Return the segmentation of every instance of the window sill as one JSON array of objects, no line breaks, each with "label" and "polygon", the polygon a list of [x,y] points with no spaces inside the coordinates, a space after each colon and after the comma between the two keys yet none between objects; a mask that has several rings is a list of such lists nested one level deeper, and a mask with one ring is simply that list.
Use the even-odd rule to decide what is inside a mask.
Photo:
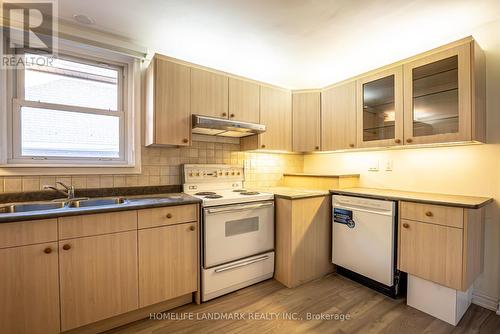
[{"label": "window sill", "polygon": [[116,175],[121,174],[140,174],[142,170],[140,163],[134,166],[120,165],[91,165],[87,166],[77,165],[63,165],[65,166],[57,165],[49,165],[45,164],[35,165],[32,164],[28,165],[10,164],[6,165],[0,165],[0,176],[27,176],[31,175],[38,176],[42,175],[46,176],[57,175],[55,176],[70,175],[108,175],[112,174]]}]

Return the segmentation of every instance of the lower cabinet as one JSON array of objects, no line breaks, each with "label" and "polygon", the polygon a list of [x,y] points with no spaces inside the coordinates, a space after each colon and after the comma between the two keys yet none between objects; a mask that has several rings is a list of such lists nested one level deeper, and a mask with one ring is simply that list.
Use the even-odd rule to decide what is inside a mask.
[{"label": "lower cabinet", "polygon": [[[64,240],[59,242],[60,297],[61,305],[61,325],[63,331],[78,327],[134,310],[138,308],[137,231],[129,231],[118,233]],[[56,275],[57,270],[53,270]]]},{"label": "lower cabinet", "polygon": [[60,332],[59,311],[59,298],[58,265],[57,243],[49,243],[2,249],[0,251],[0,332],[5,333],[48,334]]},{"label": "lower cabinet", "polygon": [[332,232],[331,221],[331,196],[325,196],[312,198],[292,199],[276,198],[276,259],[275,279],[286,286],[291,288],[321,277],[334,271],[334,267],[331,261],[332,246],[331,241]]},{"label": "lower cabinet", "polygon": [[139,307],[143,307],[184,295],[197,290],[198,272],[198,228],[196,222],[139,230]]}]

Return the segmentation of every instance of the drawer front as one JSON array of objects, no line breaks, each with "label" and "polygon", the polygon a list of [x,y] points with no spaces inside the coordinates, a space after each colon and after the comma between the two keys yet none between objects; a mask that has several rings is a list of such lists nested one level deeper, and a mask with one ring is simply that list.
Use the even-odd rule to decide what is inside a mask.
[{"label": "drawer front", "polygon": [[462,276],[463,268],[462,266],[463,230],[457,228],[401,219],[400,231],[399,268],[402,271],[419,277],[454,289],[461,290],[462,286]]},{"label": "drawer front", "polygon": [[463,208],[452,207],[408,202],[401,202],[401,210],[400,215],[402,219],[406,219],[436,224],[452,227],[463,228],[463,219],[464,213]]},{"label": "drawer front", "polygon": [[19,246],[41,243],[56,241],[57,239],[57,219],[47,219],[43,220],[37,220],[20,222],[6,223],[0,224],[0,248],[14,247]]},{"label": "drawer front", "polygon": [[191,205],[186,205],[165,207],[148,209],[138,211],[138,223],[139,229],[159,226],[163,226],[181,223],[198,221],[198,211],[197,204],[189,204]]},{"label": "drawer front", "polygon": [[74,216],[70,217],[62,217],[58,219],[59,229],[59,239],[75,238],[96,235],[128,231],[137,229],[137,211],[124,211],[120,212],[115,212],[98,214]]}]

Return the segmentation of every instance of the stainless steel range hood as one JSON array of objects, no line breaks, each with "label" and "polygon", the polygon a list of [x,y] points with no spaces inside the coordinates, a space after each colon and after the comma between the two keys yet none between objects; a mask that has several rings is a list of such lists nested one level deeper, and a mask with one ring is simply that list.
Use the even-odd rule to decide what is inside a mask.
[{"label": "stainless steel range hood", "polygon": [[265,125],[254,123],[243,122],[198,115],[192,115],[192,133],[199,134],[230,137],[244,137],[262,133],[266,131]]}]

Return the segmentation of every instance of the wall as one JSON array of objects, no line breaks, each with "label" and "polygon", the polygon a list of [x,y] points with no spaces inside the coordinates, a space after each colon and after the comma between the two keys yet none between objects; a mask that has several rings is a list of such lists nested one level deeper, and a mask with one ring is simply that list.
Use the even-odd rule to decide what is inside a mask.
[{"label": "wall", "polygon": [[[365,187],[388,188],[395,188],[403,190],[486,196],[495,198],[495,202],[486,209],[485,270],[475,283],[475,292],[498,299],[500,295],[500,140],[500,38],[500,20],[477,28],[472,34],[486,52],[487,80],[487,140],[489,144],[455,147],[396,150],[350,153],[316,154],[306,155],[304,159],[304,171],[317,173],[328,172],[349,173],[356,172],[361,174],[360,185]],[[380,172],[368,172],[368,167],[375,159],[380,161]],[[393,172],[383,171],[387,160],[393,161]]]}]

